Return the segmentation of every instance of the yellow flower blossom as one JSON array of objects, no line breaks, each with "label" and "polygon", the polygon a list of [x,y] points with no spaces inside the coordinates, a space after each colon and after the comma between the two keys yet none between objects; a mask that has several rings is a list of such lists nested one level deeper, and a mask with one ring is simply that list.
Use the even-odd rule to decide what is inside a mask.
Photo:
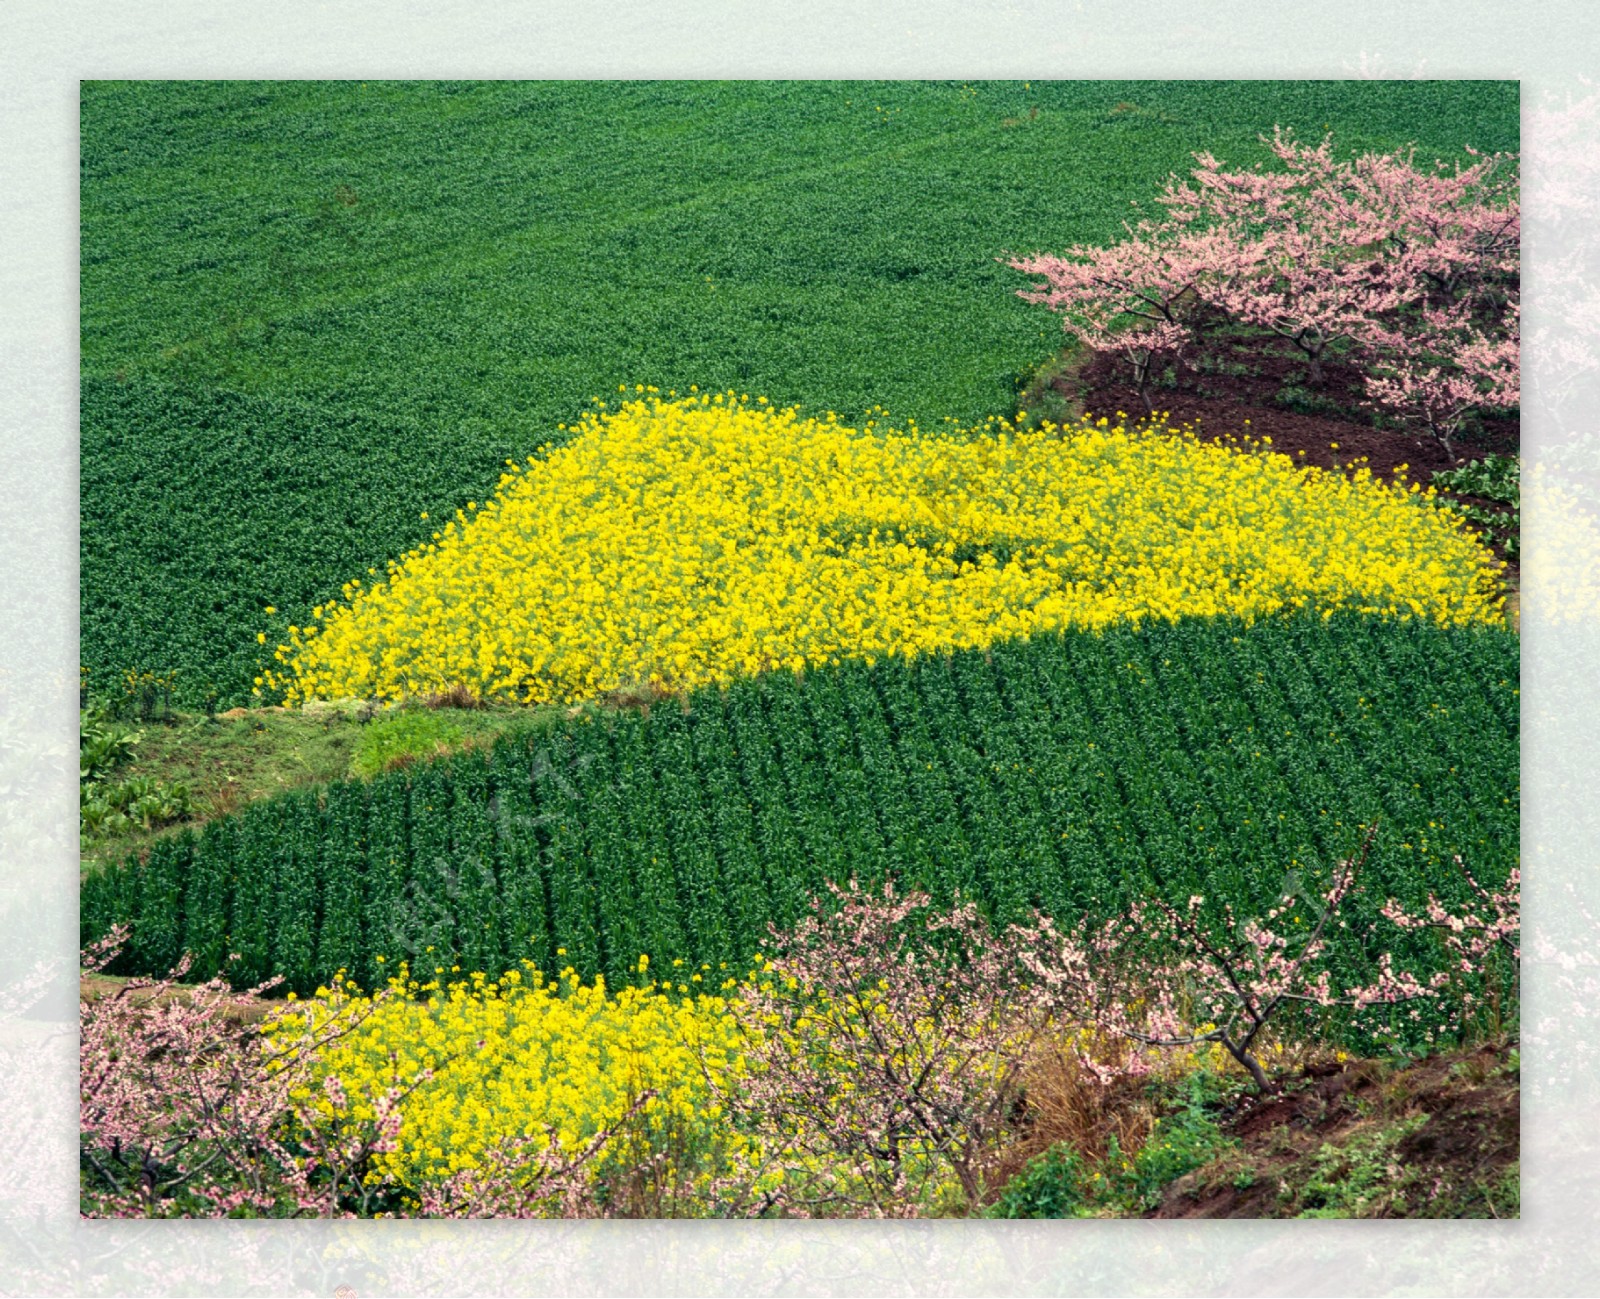
[{"label": "yellow flower blossom", "polygon": [[570,443],[501,475],[495,496],[389,567],[387,579],[349,592],[304,630],[291,627],[287,670],[267,677],[289,702],[345,696],[392,698],[465,684],[478,695],[532,703],[571,701],[632,683],[684,689],[766,670],[980,646],[1041,631],[1229,613],[1251,618],[1283,610],[1340,608],[1454,624],[1504,623],[1492,558],[1458,520],[1359,468],[1352,476],[1305,467],[1276,452],[1253,453],[1102,420],[1027,431],[993,418],[978,429],[897,430],[876,417],[860,429],[726,394],[668,400],[652,395],[587,412]]},{"label": "yellow flower blossom", "polygon": [[[735,1153],[746,1143],[714,1112],[700,1056],[732,1082],[745,1068],[738,1031],[720,995],[682,996],[652,984],[609,993],[602,980],[585,986],[574,976],[552,986],[528,963],[491,984],[481,972],[448,985],[443,998],[417,999],[426,989],[405,971],[389,984],[399,995],[376,1003],[346,988],[325,989],[268,1025],[268,1034],[298,1031],[342,1010],[362,1022],[325,1052],[319,1069],[338,1076],[351,1098],[377,1096],[429,1068],[435,1072],[403,1101],[401,1130],[394,1151],[379,1157],[379,1168],[406,1184],[475,1165],[487,1147],[505,1136],[556,1133],[564,1149],[575,1151],[600,1129],[615,1124],[645,1089],[656,1092],[643,1115],[656,1130],[666,1125]],[[631,1157],[624,1141],[610,1157]]]}]

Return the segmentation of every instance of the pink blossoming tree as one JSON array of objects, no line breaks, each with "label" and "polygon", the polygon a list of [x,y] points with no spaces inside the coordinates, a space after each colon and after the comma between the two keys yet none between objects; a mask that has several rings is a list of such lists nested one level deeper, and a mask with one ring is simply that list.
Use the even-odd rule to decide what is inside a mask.
[{"label": "pink blossoming tree", "polygon": [[1065,332],[1093,351],[1124,355],[1148,410],[1153,360],[1203,343],[1196,326],[1208,311],[1283,338],[1303,354],[1312,386],[1325,382],[1327,358],[1342,350],[1373,371],[1368,387],[1370,404],[1431,431],[1452,454],[1450,439],[1470,409],[1514,407],[1519,399],[1517,380],[1521,219],[1510,155],[1483,156],[1449,174],[1417,167],[1414,150],[1337,160],[1328,137],[1312,148],[1278,128],[1266,143],[1280,166],[1228,172],[1211,153],[1195,154],[1197,166],[1187,181],[1171,178],[1159,199],[1167,218],[1127,227],[1128,239],[1113,248],[1075,247],[1065,254],[1009,258],[1008,265],[1044,279],[1018,295],[1061,313]]},{"label": "pink blossoming tree", "polygon": [[[1514,871],[1502,892],[1485,891],[1469,873],[1465,876],[1485,910],[1454,913],[1431,895],[1425,915],[1414,916],[1390,898],[1381,914],[1401,929],[1441,929],[1458,968],[1438,970],[1424,980],[1396,966],[1392,952],[1376,955],[1377,975],[1366,983],[1337,989],[1322,960],[1329,954],[1332,932],[1347,927],[1339,912],[1350,895],[1373,838],[1370,833],[1359,854],[1337,865],[1330,888],[1318,895],[1316,923],[1296,934],[1284,920],[1308,904],[1292,892],[1261,916],[1239,922],[1231,906],[1224,905],[1220,924],[1203,918],[1204,897],[1193,895],[1182,908],[1160,899],[1140,903],[1110,920],[1064,933],[1046,916],[1030,927],[1015,927],[1020,959],[1063,1012],[1080,1014],[1109,1036],[1160,1049],[1218,1043],[1246,1070],[1260,1092],[1272,1089],[1257,1046],[1267,1026],[1287,1008],[1346,1008],[1360,1014],[1415,1000],[1440,998],[1458,975],[1483,973],[1486,955],[1503,943],[1519,956],[1512,936],[1520,931],[1520,875]],[[1474,1000],[1463,990],[1448,1019],[1458,1025]],[[1113,1076],[1101,1063],[1085,1058],[1085,1068],[1106,1082]],[[1149,1069],[1136,1055],[1122,1069]]]},{"label": "pink blossoming tree", "polygon": [[985,1160],[996,1151],[1018,1097],[1030,1050],[1053,1023],[1053,1008],[1028,996],[1023,972],[1004,936],[996,936],[970,901],[936,913],[922,891],[898,895],[890,882],[878,896],[852,882],[844,888],[829,884],[834,908],[814,899],[811,914],[779,941],[764,977],[732,1003],[745,1037],[750,1074],[724,1102],[774,1150],[787,1153],[795,1185],[815,1188],[809,1203],[788,1197],[789,1208],[807,1213],[830,1204],[882,1216],[911,1213],[953,1173],[969,1205],[979,1204]]},{"label": "pink blossoming tree", "polygon": [[[336,1076],[312,1086],[319,1054],[356,1028],[365,1015],[336,1014],[317,1026],[268,1038],[250,1021],[252,999],[278,981],[235,993],[220,977],[191,990],[176,986],[190,965],[187,955],[165,980],[132,979],[110,994],[80,1004],[80,1153],[83,1213],[95,1217],[363,1216],[371,1213],[385,1186],[370,1174],[373,1157],[391,1148],[401,1121],[400,1104],[420,1079],[400,1081],[369,1101],[373,1118],[357,1120]],[[127,937],[120,925],[83,955],[85,970],[104,969]],[[324,1097],[339,1118],[330,1123],[307,1094]]]}]

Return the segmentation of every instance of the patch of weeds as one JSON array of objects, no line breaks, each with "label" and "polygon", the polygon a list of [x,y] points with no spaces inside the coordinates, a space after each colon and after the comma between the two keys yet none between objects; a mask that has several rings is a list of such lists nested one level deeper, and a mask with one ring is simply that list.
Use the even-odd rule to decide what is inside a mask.
[{"label": "patch of weeds", "polygon": [[1048,1148],[1008,1182],[985,1216],[1000,1218],[1135,1216],[1158,1204],[1172,1181],[1242,1150],[1239,1141],[1224,1134],[1210,1111],[1237,1087],[1204,1068],[1188,1074],[1166,1092],[1163,1114],[1157,1119],[1148,1137],[1131,1156],[1124,1153],[1116,1133],[1108,1138],[1105,1157],[1093,1162],[1064,1142]]},{"label": "patch of weeds", "polygon": [[1086,1170],[1083,1158],[1068,1144],[1062,1142],[1054,1145],[1032,1160],[1007,1183],[1000,1196],[985,1212],[984,1217],[1000,1219],[1036,1219],[1090,1216],[1093,1212],[1086,1185]]},{"label": "patch of weeds", "polygon": [[113,709],[101,704],[93,704],[80,710],[80,846],[136,828],[148,830],[183,820],[191,815],[189,792],[185,784],[144,777],[113,779],[114,774],[130,761],[143,734],[113,720]]},{"label": "patch of weeds", "polygon": [[1484,1198],[1492,1216],[1498,1218],[1520,1218],[1520,1160],[1509,1166],[1495,1183],[1483,1186]]},{"label": "patch of weeds", "polygon": [[1415,1170],[1403,1166],[1396,1156],[1398,1145],[1430,1120],[1424,1113],[1357,1136],[1340,1145],[1324,1144],[1312,1158],[1309,1174],[1292,1194],[1298,1218],[1367,1218],[1380,1216],[1391,1209],[1402,1209],[1416,1178]]},{"label": "patch of weeds", "polygon": [[1199,375],[1216,375],[1230,377],[1247,377],[1253,373],[1250,367],[1242,363],[1230,361],[1203,352],[1193,361],[1193,367]]},{"label": "patch of weeds", "polygon": [[350,774],[366,778],[417,759],[447,752],[466,738],[467,731],[437,708],[402,709],[390,717],[370,722],[362,729],[350,762]]},{"label": "patch of weeds", "polygon": [[1494,503],[1488,506],[1456,499],[1451,494],[1436,497],[1435,504],[1460,515],[1485,533],[1486,539],[1501,547],[1508,558],[1516,558],[1520,552],[1520,456],[1492,454],[1451,470],[1434,472],[1430,484],[1447,492],[1479,498]]},{"label": "patch of weeds", "polygon": [[1273,403],[1286,410],[1308,415],[1342,417],[1347,413],[1344,407],[1335,401],[1298,384],[1291,383],[1283,386],[1274,394]]},{"label": "patch of weeds", "polygon": [[1112,1180],[1120,1197],[1134,1210],[1148,1209],[1159,1203],[1166,1187],[1174,1181],[1239,1148],[1239,1141],[1224,1134],[1209,1110],[1230,1088],[1209,1071],[1198,1071],[1184,1077],[1178,1086],[1175,1109],[1158,1119],[1151,1134],[1124,1170]]}]

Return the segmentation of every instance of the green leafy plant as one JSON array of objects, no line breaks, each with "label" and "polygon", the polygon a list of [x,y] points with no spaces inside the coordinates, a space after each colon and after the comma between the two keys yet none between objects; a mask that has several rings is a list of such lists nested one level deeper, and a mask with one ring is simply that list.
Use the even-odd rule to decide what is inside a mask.
[{"label": "green leafy plant", "polygon": [[1416,1178],[1397,1160],[1397,1145],[1428,1122],[1428,1115],[1417,1115],[1352,1139],[1340,1146],[1324,1144],[1314,1158],[1313,1169],[1299,1190],[1300,1218],[1353,1218],[1377,1216],[1382,1209],[1403,1205],[1408,1188]]},{"label": "green leafy plant", "polygon": [[445,751],[465,738],[467,732],[435,708],[405,709],[388,718],[371,722],[361,732],[350,765],[351,774],[360,777],[370,777],[420,757],[430,756]]},{"label": "green leafy plant", "polygon": [[106,705],[92,703],[80,711],[80,838],[85,841],[95,837],[124,833],[137,826],[147,830],[184,819],[192,815],[188,786],[147,776],[116,781],[111,777],[130,760],[142,733],[113,720]]},{"label": "green leafy plant", "polygon": [[103,705],[91,705],[80,710],[80,786],[86,786],[102,779],[129,759],[140,738],[138,731],[114,722]]},{"label": "green leafy plant", "polygon": [[1083,1216],[1092,1211],[1086,1186],[1084,1160],[1071,1146],[1063,1142],[1052,1146],[1032,1160],[1006,1184],[997,1200],[985,1212],[984,1217],[998,1219],[1041,1219]]},{"label": "green leafy plant", "polygon": [[1114,1173],[1110,1179],[1121,1195],[1139,1209],[1154,1207],[1170,1183],[1238,1147],[1239,1143],[1223,1133],[1209,1109],[1224,1089],[1218,1078],[1205,1070],[1187,1075],[1179,1086],[1174,1110],[1161,1117],[1126,1169]]},{"label": "green leafy plant", "polygon": [[1508,558],[1516,558],[1520,553],[1520,455],[1490,455],[1454,469],[1434,473],[1430,484],[1447,492],[1486,499],[1505,508],[1487,507],[1474,502],[1461,501],[1448,494],[1435,499],[1439,506],[1454,511],[1485,532],[1491,540],[1501,546]]}]

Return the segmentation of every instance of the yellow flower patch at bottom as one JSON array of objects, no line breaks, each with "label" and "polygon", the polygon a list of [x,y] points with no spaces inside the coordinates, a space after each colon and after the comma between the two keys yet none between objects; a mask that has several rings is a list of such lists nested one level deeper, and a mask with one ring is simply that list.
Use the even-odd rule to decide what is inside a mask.
[{"label": "yellow flower patch at bottom", "polygon": [[400,995],[377,1002],[340,992],[324,992],[285,1017],[296,1029],[338,1012],[366,1015],[359,1027],[324,1051],[319,1078],[336,1075],[353,1104],[352,1119],[371,1119],[370,1099],[431,1069],[435,1076],[421,1083],[402,1104],[403,1119],[396,1149],[379,1157],[378,1168],[406,1186],[478,1166],[484,1151],[504,1137],[557,1135],[564,1150],[574,1153],[597,1132],[615,1125],[645,1089],[657,1093],[642,1115],[651,1129],[671,1128],[692,1143],[737,1143],[716,1109],[701,1066],[731,1083],[743,1068],[734,1023],[718,995],[681,996],[651,985],[610,994],[601,979],[585,986],[572,971],[549,983],[530,964],[494,982],[480,974],[444,989],[399,978],[390,983]]}]

